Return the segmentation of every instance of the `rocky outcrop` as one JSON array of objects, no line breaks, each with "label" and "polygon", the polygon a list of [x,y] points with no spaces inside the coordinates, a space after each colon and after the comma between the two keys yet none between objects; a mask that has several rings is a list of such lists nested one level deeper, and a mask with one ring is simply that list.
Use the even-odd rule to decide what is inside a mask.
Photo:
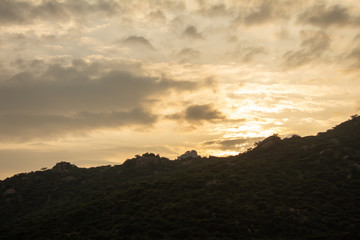
[{"label": "rocky outcrop", "polygon": [[56,164],[51,170],[55,173],[63,173],[68,172],[73,169],[75,169],[78,167],[68,162],[60,162]]},{"label": "rocky outcrop", "polygon": [[178,157],[177,160],[189,159],[196,158],[199,156],[195,150],[190,150],[192,151],[188,151]]},{"label": "rocky outcrop", "polygon": [[168,164],[170,161],[169,159],[162,157],[159,156],[152,153],[146,153],[142,155],[143,156],[137,155],[136,158],[129,159],[124,162],[124,166],[136,168],[142,168],[157,167]]},{"label": "rocky outcrop", "polygon": [[256,149],[262,149],[260,150],[267,149],[273,146],[281,141],[281,138],[276,134],[275,134],[271,136],[266,138],[262,141],[256,144]]}]

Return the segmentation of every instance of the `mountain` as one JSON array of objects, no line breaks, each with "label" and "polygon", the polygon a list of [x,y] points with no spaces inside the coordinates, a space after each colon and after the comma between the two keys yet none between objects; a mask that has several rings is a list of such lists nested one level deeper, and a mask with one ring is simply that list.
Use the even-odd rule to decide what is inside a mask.
[{"label": "mountain", "polygon": [[360,116],[353,116],[349,120],[317,136],[300,137],[296,135],[290,138],[280,139],[276,134],[256,144],[253,149],[239,155],[221,158],[213,157],[192,157],[170,160],[151,153],[147,153],[128,160],[117,166],[105,166],[86,169],[64,162],[59,163],[51,169],[19,174],[0,182],[0,239],[213,239],[360,239]]}]

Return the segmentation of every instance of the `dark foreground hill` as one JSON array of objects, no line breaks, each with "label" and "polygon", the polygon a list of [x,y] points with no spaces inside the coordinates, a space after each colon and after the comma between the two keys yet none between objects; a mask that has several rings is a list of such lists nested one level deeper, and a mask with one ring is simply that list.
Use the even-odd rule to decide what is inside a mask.
[{"label": "dark foreground hill", "polygon": [[0,239],[199,239],[360,239],[360,117],[354,115],[351,120],[345,122],[326,132],[310,137],[303,138],[296,136],[282,140],[276,136],[272,136],[257,145],[254,149],[240,155],[224,158],[192,158],[173,161],[151,154],[147,154],[128,160],[123,165],[83,169],[64,162],[57,164],[53,169],[17,175],[0,182]]}]

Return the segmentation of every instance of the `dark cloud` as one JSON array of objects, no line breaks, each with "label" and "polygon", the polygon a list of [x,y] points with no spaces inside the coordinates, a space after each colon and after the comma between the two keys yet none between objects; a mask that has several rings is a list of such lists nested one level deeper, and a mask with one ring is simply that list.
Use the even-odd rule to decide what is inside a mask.
[{"label": "dark cloud", "polygon": [[131,69],[131,66],[107,62],[88,62],[82,59],[74,59],[70,65],[50,64],[40,60],[27,61],[22,59],[17,59],[13,65],[24,70],[7,78],[0,79],[0,139],[19,140],[49,137],[56,137],[70,133],[84,133],[101,128],[115,128],[134,125],[149,126],[157,121],[157,113],[152,113],[152,104],[174,90],[178,93],[182,91],[191,91],[202,86],[198,84],[186,81],[176,81],[165,78],[157,78],[142,76],[141,68],[137,68],[137,75],[124,71],[117,71],[112,69]]},{"label": "dark cloud", "polygon": [[356,62],[359,62],[360,64],[360,47],[357,47],[353,49],[350,54],[349,57],[354,59],[358,61]]},{"label": "dark cloud", "polygon": [[10,0],[2,0],[4,1],[0,1],[0,21],[2,24],[13,23],[17,24],[20,23],[26,23],[26,19],[32,20],[31,19],[31,14],[33,7],[30,3],[26,2],[21,2]]},{"label": "dark cloud", "polygon": [[262,47],[248,47],[243,50],[245,50],[244,53],[245,53],[243,59],[243,61],[247,62],[252,60],[255,55],[263,54],[266,53],[265,49]]},{"label": "dark cloud", "polygon": [[243,4],[243,6],[237,9],[239,12],[237,17],[233,21],[234,25],[243,24],[250,27],[253,26],[265,24],[278,21],[279,20],[289,19],[288,11],[293,7],[295,1],[279,0],[275,1],[269,0],[265,0],[263,1],[251,2]]},{"label": "dark cloud", "polygon": [[43,34],[42,36],[41,34],[41,39],[43,39],[43,40],[51,42],[57,40],[57,36],[50,34]]},{"label": "dark cloud", "polygon": [[247,46],[239,45],[235,50],[227,53],[229,56],[237,58],[244,62],[249,62],[256,56],[262,54],[266,54],[267,52],[265,49],[265,48],[257,46]]},{"label": "dark cloud", "polygon": [[199,13],[204,16],[211,17],[220,17],[228,15],[228,10],[225,4],[216,4],[218,5],[207,6],[207,5],[203,8],[199,10]]},{"label": "dark cloud", "polygon": [[39,20],[47,21],[45,20],[68,21],[72,19],[82,17],[88,14],[101,14],[104,16],[109,16],[115,14],[121,7],[114,1],[109,0],[105,1],[96,0],[91,2],[83,0],[71,1],[73,0],[61,1],[42,1],[39,3],[29,1],[7,0],[2,0],[0,3],[0,24],[29,24]]},{"label": "dark cloud", "polygon": [[343,26],[350,24],[358,24],[360,23],[359,19],[354,17],[349,13],[349,9],[341,5],[327,6],[323,4],[318,4],[306,10],[301,14],[299,16],[297,20],[299,23],[303,23],[323,27],[327,27],[333,25]]},{"label": "dark cloud", "polygon": [[[67,67],[57,64],[49,64],[42,73],[37,73],[30,70],[24,71],[14,75],[11,78],[0,81],[0,110],[1,114],[17,113],[28,114],[48,113],[55,114],[71,114],[82,111],[96,112],[126,110],[141,106],[151,98],[156,98],[156,94],[160,96],[173,89],[177,91],[192,90],[198,88],[195,83],[184,81],[174,81],[170,79],[161,79],[134,75],[124,71],[114,71],[96,62],[90,63],[86,63],[81,60],[75,60],[72,65]],[[121,68],[121,66],[115,64],[114,68]]]},{"label": "dark cloud", "polygon": [[198,31],[196,27],[191,25],[189,26],[184,30],[183,35],[185,37],[195,39],[203,39],[203,37],[201,33],[199,32]]},{"label": "dark cloud", "polygon": [[355,67],[359,67],[360,65],[360,46],[359,46],[355,48],[354,48],[348,56],[348,58],[355,60]]},{"label": "dark cloud", "polygon": [[329,48],[331,40],[325,32],[321,31],[301,31],[301,36],[303,39],[299,50],[293,51],[289,51],[284,55],[285,61],[285,65],[289,67],[297,67],[308,63],[316,59],[319,59],[323,54]]},{"label": "dark cloud", "polygon": [[206,105],[192,105],[187,108],[185,112],[185,118],[190,121],[199,121],[204,120],[209,121],[219,119],[224,119],[224,117],[222,114],[222,113],[215,109],[214,108],[213,106],[209,104],[204,104]]},{"label": "dark cloud", "polygon": [[153,11],[148,14],[148,16],[149,20],[155,22],[160,23],[164,23],[166,22],[166,18],[162,11],[160,10],[155,10],[157,11]]},{"label": "dark cloud", "polygon": [[2,138],[8,140],[17,140],[40,139],[50,137],[57,137],[66,134],[82,133],[101,128],[118,128],[123,126],[146,125],[150,125],[157,121],[157,117],[151,113],[139,108],[134,109],[130,111],[99,112],[101,113],[82,112],[69,116],[65,115],[17,114],[8,114],[0,116],[0,139]]},{"label": "dark cloud", "polygon": [[152,45],[149,40],[148,41],[145,37],[139,36],[130,36],[123,40],[123,41],[125,44],[132,45],[139,47],[145,47],[152,50],[155,50],[153,46]]},{"label": "dark cloud", "polygon": [[225,118],[221,112],[220,112],[216,109],[210,104],[205,104],[203,105],[192,105],[188,107],[185,111],[185,115],[184,116],[186,120],[191,121],[200,121],[204,120],[206,121],[210,121],[218,119],[223,119]]},{"label": "dark cloud", "polygon": [[238,138],[236,139],[219,139],[208,141],[203,143],[203,145],[208,146],[212,146],[210,147],[215,148],[223,150],[228,150],[241,151],[245,150],[250,147],[256,142],[261,140],[264,138]]},{"label": "dark cloud", "polygon": [[360,34],[357,34],[354,38],[352,42],[353,47],[354,46],[351,51],[347,55],[345,58],[350,60],[354,61],[353,66],[353,67],[357,68],[360,67]]},{"label": "dark cloud", "polygon": [[187,60],[186,61],[198,58],[201,54],[200,52],[192,48],[184,48],[176,55],[183,60]]},{"label": "dark cloud", "polygon": [[191,122],[213,121],[216,120],[225,119],[225,116],[219,111],[212,106],[214,105],[209,104],[206,104],[202,105],[191,105],[186,108],[184,112],[178,113],[168,116],[169,119],[180,120],[185,120]]},{"label": "dark cloud", "polygon": [[260,7],[256,9],[244,18],[244,23],[247,25],[251,25],[262,24],[266,22],[272,18],[272,6],[269,4],[267,3],[260,6]]},{"label": "dark cloud", "polygon": [[224,150],[232,150],[236,148],[236,145],[242,144],[246,142],[246,139],[231,139],[229,140],[213,140],[205,142],[204,145],[217,146],[217,148]]}]

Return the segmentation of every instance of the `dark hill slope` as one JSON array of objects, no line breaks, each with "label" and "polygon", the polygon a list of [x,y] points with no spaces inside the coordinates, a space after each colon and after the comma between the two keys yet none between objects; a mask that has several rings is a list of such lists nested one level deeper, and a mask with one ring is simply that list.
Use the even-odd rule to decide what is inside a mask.
[{"label": "dark hill slope", "polygon": [[173,161],[149,153],[126,161],[123,165],[84,169],[65,163],[60,163],[51,170],[18,175],[0,182],[0,239],[360,239],[360,117],[356,116],[324,133],[311,137],[294,137],[281,140],[275,136],[266,139],[252,150],[237,156],[222,158],[202,158]]}]

